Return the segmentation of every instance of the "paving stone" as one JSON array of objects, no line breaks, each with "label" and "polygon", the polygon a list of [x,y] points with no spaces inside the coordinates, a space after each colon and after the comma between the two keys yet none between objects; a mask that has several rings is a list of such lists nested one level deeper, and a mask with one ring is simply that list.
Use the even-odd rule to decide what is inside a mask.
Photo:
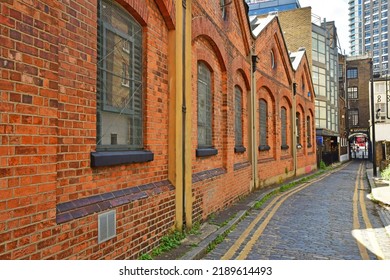
[{"label": "paving stone", "polygon": [[[313,259],[317,260],[326,259],[362,259],[355,238],[352,234],[353,230],[353,197],[355,186],[355,180],[360,162],[353,162],[345,167],[340,171],[331,175],[288,198],[279,208],[255,244],[246,259],[272,259],[276,260],[287,259]],[[380,216],[390,217],[383,209],[379,209],[371,200],[365,199],[368,216],[373,226],[375,235],[386,259],[390,256],[390,241],[387,235]],[[260,211],[252,211],[222,243],[218,245],[216,250],[207,255],[203,259],[218,259],[222,257],[234,242],[258,215]],[[361,228],[359,231],[362,237],[362,242],[367,246],[370,259],[376,259],[375,255],[370,251],[369,234],[367,230],[359,208],[359,220]],[[369,190],[368,182],[364,180],[364,186],[360,187],[359,191],[363,191],[368,194]],[[247,241],[255,234],[251,232],[240,249],[244,247]],[[255,228],[262,222],[264,217]]]}]

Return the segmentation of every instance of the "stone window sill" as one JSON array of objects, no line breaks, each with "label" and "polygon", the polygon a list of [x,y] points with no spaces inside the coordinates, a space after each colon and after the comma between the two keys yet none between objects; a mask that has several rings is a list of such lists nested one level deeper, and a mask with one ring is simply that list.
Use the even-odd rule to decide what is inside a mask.
[{"label": "stone window sill", "polygon": [[109,151],[99,152],[91,152],[91,167],[96,167],[111,166],[124,164],[139,163],[148,162],[154,160],[154,155],[151,151],[141,150],[139,151],[113,151],[107,152]]},{"label": "stone window sill", "polygon": [[260,145],[258,148],[259,151],[269,151],[270,150],[270,146],[268,145]]},{"label": "stone window sill", "polygon": [[246,150],[246,148],[242,146],[237,146],[234,148],[234,152],[237,153],[244,153]]},{"label": "stone window sill", "polygon": [[196,149],[196,157],[204,157],[216,155],[218,154],[218,150],[214,148],[200,148]]}]

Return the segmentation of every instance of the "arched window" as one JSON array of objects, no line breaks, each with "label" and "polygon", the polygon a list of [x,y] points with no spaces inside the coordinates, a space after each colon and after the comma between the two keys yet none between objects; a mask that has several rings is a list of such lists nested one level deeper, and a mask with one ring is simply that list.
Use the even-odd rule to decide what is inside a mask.
[{"label": "arched window", "polygon": [[243,135],[242,116],[242,93],[241,89],[237,86],[235,86],[235,136],[235,146],[238,147],[242,147],[243,145]]},{"label": "arched window", "polygon": [[222,15],[222,19],[226,20],[227,16],[227,5],[231,4],[231,1],[230,3],[226,3],[226,1],[224,0],[220,0],[221,11]]},{"label": "arched window", "polygon": [[203,62],[199,62],[198,67],[198,115],[198,148],[208,148],[212,147],[212,103],[211,80],[211,72],[207,66]]},{"label": "arched window", "polygon": [[275,56],[273,51],[272,49],[270,54],[271,62],[271,66],[273,70],[276,66],[275,57]]},{"label": "arched window", "polygon": [[98,73],[97,96],[97,150],[125,149],[136,150],[143,148],[143,110],[142,101],[143,85],[142,80],[143,72],[142,51],[143,53],[142,34],[142,28],[128,12],[117,4],[111,1],[101,0],[99,4],[98,27]]},{"label": "arched window", "polygon": [[259,104],[259,114],[260,120],[259,118],[260,132],[260,150],[265,150],[267,145],[268,145],[267,138],[267,133],[268,129],[267,128],[267,124],[268,108],[267,103],[264,99],[260,99]]},{"label": "arched window", "polygon": [[301,145],[301,121],[300,119],[301,117],[299,112],[297,112],[296,115],[296,142],[297,140],[296,144],[298,145]]},{"label": "arched window", "polygon": [[289,148],[287,144],[287,109],[284,107],[282,107],[281,110],[281,148],[283,149],[287,149]]},{"label": "arched window", "polygon": [[312,147],[311,138],[311,121],[310,116],[307,116],[306,124],[307,132],[307,147]]}]

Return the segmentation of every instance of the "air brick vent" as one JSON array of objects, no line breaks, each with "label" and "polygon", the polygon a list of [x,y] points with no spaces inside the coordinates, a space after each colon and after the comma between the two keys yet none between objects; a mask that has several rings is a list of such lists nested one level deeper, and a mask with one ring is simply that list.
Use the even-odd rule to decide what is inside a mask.
[{"label": "air brick vent", "polygon": [[114,210],[98,215],[98,243],[101,243],[115,237],[116,233],[116,212],[117,211]]}]

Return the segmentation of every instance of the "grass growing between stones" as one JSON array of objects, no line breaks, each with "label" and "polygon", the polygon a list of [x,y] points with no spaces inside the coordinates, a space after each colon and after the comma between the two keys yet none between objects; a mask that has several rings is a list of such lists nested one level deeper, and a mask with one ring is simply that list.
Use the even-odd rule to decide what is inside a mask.
[{"label": "grass growing between stones", "polygon": [[[176,231],[166,236],[162,237],[160,245],[156,248],[149,254],[144,254],[138,259],[143,260],[152,260],[163,253],[178,247],[187,234],[191,234],[191,235],[200,233],[200,222],[195,222],[191,230],[184,232]],[[321,169],[316,173],[298,180],[285,184],[267,194],[254,204],[253,209],[259,209],[268,201],[272,198],[280,194],[319,176],[333,168],[331,166],[327,166],[323,165]],[[207,249],[207,253],[212,252],[218,244],[222,243],[228,234],[235,230],[237,224],[234,224],[222,234],[218,235],[214,241],[210,243]],[[230,219],[217,226],[221,227],[226,226],[235,216],[234,214]],[[243,217],[238,221],[240,221],[250,214],[248,210]],[[209,218],[212,224],[214,217],[212,213]]]}]

